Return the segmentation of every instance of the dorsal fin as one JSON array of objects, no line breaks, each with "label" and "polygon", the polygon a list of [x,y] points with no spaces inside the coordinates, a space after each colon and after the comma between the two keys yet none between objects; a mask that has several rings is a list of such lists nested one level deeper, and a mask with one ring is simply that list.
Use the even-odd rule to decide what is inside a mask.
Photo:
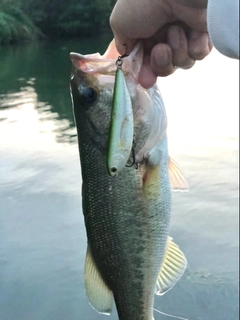
[{"label": "dorsal fin", "polygon": [[182,170],[176,162],[170,157],[169,158],[168,166],[170,183],[173,192],[174,191],[180,191],[185,192],[189,191],[189,187],[186,179]]}]

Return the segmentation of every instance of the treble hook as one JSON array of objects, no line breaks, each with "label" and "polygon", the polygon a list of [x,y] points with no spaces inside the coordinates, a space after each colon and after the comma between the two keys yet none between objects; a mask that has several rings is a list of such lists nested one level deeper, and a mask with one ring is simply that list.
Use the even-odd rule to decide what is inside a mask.
[{"label": "treble hook", "polygon": [[117,68],[121,68],[122,66],[122,59],[128,56],[127,53],[127,45],[125,44],[122,45],[125,46],[126,50],[125,54],[122,55],[118,57],[117,61],[116,62]]},{"label": "treble hook", "polygon": [[138,163],[136,161],[135,155],[135,151],[134,149],[136,145],[136,143],[133,139],[133,144],[132,148],[131,152],[132,150],[132,164],[130,165],[125,165],[126,167],[130,167],[134,166],[134,167],[137,171],[138,167]]}]

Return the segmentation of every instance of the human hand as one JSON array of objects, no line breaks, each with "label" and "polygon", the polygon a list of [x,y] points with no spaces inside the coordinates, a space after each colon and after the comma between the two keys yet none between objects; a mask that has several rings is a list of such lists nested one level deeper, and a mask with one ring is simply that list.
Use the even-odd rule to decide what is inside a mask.
[{"label": "human hand", "polygon": [[117,48],[120,54],[125,54],[126,47],[122,44],[126,44],[128,54],[132,50],[137,39],[143,39],[144,50],[143,64],[139,74],[139,82],[144,88],[149,88],[156,82],[157,76],[166,76],[171,74],[175,71],[177,67],[185,69],[191,68],[194,64],[196,60],[201,60],[210,53],[212,46],[208,36],[207,29],[206,10],[207,0],[127,0],[118,0],[114,8],[110,18],[110,22],[115,38]]}]

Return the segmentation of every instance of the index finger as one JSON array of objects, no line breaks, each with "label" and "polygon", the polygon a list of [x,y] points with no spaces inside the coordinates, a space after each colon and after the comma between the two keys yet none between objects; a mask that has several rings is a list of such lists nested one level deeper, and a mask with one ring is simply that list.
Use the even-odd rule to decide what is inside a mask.
[{"label": "index finger", "polygon": [[127,37],[124,33],[120,31],[121,29],[121,25],[118,24],[114,17],[114,11],[113,11],[110,17],[110,25],[113,32],[115,41],[116,47],[119,53],[122,55],[126,53],[126,47],[127,49],[127,54],[129,54],[133,49],[136,42],[136,39],[131,39]]}]

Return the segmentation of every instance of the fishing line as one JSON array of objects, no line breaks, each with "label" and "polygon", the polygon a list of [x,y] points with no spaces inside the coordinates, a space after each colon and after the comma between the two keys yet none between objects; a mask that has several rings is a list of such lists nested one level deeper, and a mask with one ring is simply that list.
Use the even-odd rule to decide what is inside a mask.
[{"label": "fishing line", "polygon": [[189,320],[186,318],[180,317],[168,314],[165,313],[158,310],[154,308],[153,309],[154,311],[163,315],[169,317],[182,320]]}]

